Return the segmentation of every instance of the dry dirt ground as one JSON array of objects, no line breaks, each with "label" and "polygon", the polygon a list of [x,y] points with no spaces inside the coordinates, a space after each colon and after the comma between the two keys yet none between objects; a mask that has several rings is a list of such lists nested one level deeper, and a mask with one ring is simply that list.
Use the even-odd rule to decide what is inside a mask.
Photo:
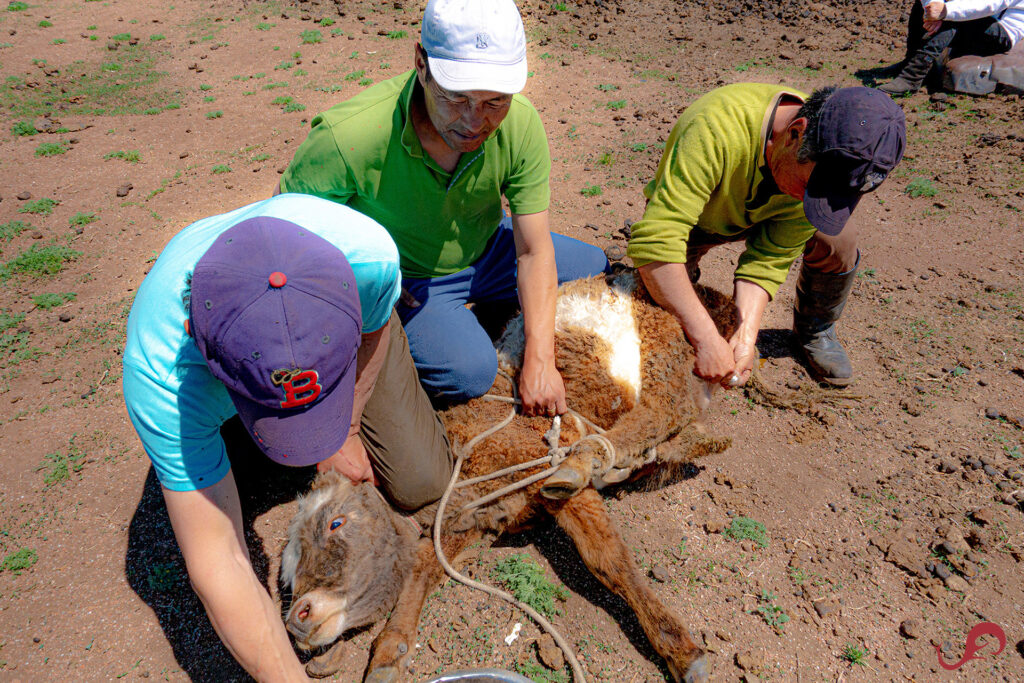
[{"label": "dry dirt ground", "polygon": [[[188,583],[151,468],[125,416],[120,388],[120,352],[132,296],[162,246],[185,224],[268,196],[316,112],[410,67],[422,2],[287,2],[30,0],[0,8],[0,482],[0,680],[236,680],[246,678],[219,643]],[[1024,101],[1015,95],[933,102],[923,93],[904,100],[910,142],[903,165],[858,210],[864,262],[841,328],[858,373],[853,399],[794,410],[737,390],[718,397],[708,423],[734,439],[728,452],[702,460],[690,478],[652,494],[626,490],[607,504],[662,598],[682,612],[711,652],[715,680],[830,681],[1024,681],[1024,520],[1013,494],[1022,490],[1024,402]],[[900,54],[905,8],[894,2],[595,0],[554,3],[523,0],[531,73],[526,92],[543,114],[554,158],[552,228],[605,247],[622,248],[673,121],[687,104],[717,85],[741,81],[784,83],[806,90],[828,84],[869,83]],[[526,551],[569,593],[555,621],[578,649],[594,681],[662,681],[667,674],[625,607],[586,574],[564,534],[543,529],[476,552],[467,565],[484,578],[500,558]],[[503,639],[524,616],[460,587],[446,586],[427,602],[413,679],[458,666],[491,665],[527,671],[537,680],[567,680],[538,663],[532,623],[508,646]],[[243,490],[254,563],[275,596],[280,549],[294,494],[308,484],[308,472],[269,469],[230,423],[226,431]],[[763,382],[778,392],[802,392],[812,385],[788,348],[793,286],[790,281],[770,306],[761,340]],[[936,644],[950,663],[963,657],[967,633],[980,622],[995,622],[1008,638],[1000,654],[994,641],[955,672],[939,667]],[[707,259],[705,281],[727,289],[737,249],[723,248]],[[375,629],[352,635],[345,681],[359,679]]]}]

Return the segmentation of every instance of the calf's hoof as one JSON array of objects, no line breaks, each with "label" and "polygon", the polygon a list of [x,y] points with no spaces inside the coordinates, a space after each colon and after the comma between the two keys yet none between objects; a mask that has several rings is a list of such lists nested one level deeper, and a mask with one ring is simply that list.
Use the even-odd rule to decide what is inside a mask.
[{"label": "calf's hoof", "polygon": [[590,484],[590,476],[583,473],[576,468],[563,466],[562,466],[545,480],[540,490],[542,496],[551,500],[566,500],[576,495]]},{"label": "calf's hoof", "polygon": [[325,678],[331,676],[341,670],[344,664],[344,650],[343,641],[339,640],[334,644],[325,652],[310,659],[305,666],[306,674],[312,678]]},{"label": "calf's hoof", "polygon": [[710,680],[709,675],[709,668],[706,655],[702,655],[690,664],[688,668],[681,675],[678,669],[670,663],[668,663],[670,671],[674,680],[683,683],[706,683]]},{"label": "calf's hoof", "polygon": [[400,679],[400,673],[398,668],[393,666],[389,666],[376,669],[368,673],[364,680],[364,683],[397,683]]}]

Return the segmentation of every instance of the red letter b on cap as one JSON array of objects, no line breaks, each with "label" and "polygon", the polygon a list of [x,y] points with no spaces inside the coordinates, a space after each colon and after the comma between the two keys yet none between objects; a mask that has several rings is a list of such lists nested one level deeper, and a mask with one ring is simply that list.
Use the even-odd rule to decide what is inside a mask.
[{"label": "red letter b on cap", "polygon": [[306,370],[296,374],[290,379],[281,385],[285,395],[285,400],[280,403],[280,408],[295,408],[311,403],[316,400],[323,388],[318,382],[318,373],[313,370]]}]

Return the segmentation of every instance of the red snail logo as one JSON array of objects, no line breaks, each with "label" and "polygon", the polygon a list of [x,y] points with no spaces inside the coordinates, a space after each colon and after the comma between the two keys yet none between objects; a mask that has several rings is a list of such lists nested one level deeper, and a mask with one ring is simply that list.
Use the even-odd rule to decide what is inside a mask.
[{"label": "red snail logo", "polygon": [[995,623],[987,622],[982,622],[973,627],[968,634],[965,643],[965,651],[963,657],[955,663],[947,663],[944,659],[939,645],[935,646],[940,666],[947,670],[956,670],[972,659],[983,659],[986,655],[975,654],[987,646],[987,642],[978,643],[981,636],[989,636],[995,638],[998,642],[998,648],[991,656],[995,657],[1002,652],[1006,644],[1006,637],[1002,628]]}]

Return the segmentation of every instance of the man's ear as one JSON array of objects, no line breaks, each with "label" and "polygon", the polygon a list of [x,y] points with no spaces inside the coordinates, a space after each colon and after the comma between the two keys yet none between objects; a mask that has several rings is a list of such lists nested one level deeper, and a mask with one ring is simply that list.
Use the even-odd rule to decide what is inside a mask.
[{"label": "man's ear", "polygon": [[787,129],[787,142],[800,144],[807,129],[809,121],[805,116],[794,120],[790,123]]},{"label": "man's ear", "polygon": [[417,76],[421,86],[426,87],[427,57],[425,50],[419,42],[417,42],[414,49],[414,66],[417,72]]}]

